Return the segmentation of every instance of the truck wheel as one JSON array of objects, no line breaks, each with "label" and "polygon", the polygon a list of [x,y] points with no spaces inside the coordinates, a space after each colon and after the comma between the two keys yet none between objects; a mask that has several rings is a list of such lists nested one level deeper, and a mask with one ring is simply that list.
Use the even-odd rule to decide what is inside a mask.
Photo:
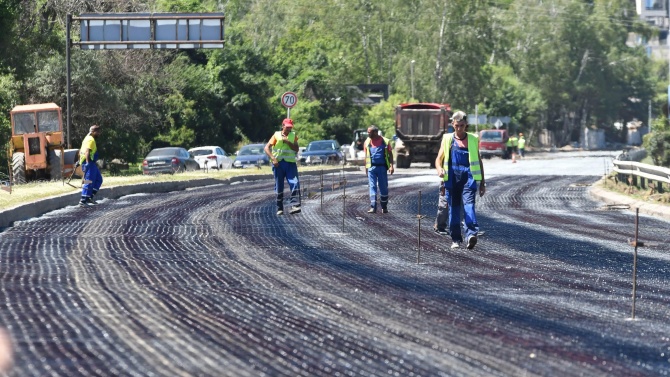
[{"label": "truck wheel", "polygon": [[49,150],[48,153],[48,160],[50,172],[50,180],[62,180],[62,168],[61,164],[62,156],[62,150]]},{"label": "truck wheel", "polygon": [[403,168],[401,169],[409,168],[411,162],[410,161],[406,156],[400,155],[398,156],[397,157],[397,162],[396,164],[397,168]]},{"label": "truck wheel", "polygon": [[14,184],[22,184],[26,183],[25,158],[24,153],[18,152],[13,154],[12,159],[12,168],[13,180]]}]

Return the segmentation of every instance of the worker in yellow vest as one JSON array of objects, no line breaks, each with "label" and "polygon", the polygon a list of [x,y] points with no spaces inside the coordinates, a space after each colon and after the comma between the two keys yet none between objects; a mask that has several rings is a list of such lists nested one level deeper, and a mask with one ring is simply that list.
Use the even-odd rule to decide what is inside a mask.
[{"label": "worker in yellow vest", "polygon": [[507,145],[508,150],[508,154],[511,156],[513,164],[514,163],[516,163],[516,156],[518,144],[518,139],[516,135],[512,135],[508,140]]},{"label": "worker in yellow vest", "polygon": [[298,173],[296,161],[296,156],[299,149],[297,135],[293,130],[293,121],[287,117],[282,123],[282,131],[275,132],[267,144],[264,149],[273,164],[273,173],[275,180],[275,187],[277,210],[277,215],[284,215],[284,180],[288,181],[290,192],[290,201],[291,207],[290,214],[301,213],[300,189]]},{"label": "worker in yellow vest", "polygon": [[524,158],[525,156],[525,145],[526,141],[524,136],[523,133],[519,133],[518,146],[519,157]]},{"label": "worker in yellow vest", "polygon": [[451,249],[458,248],[463,241],[460,216],[463,209],[465,216],[465,231],[466,247],[471,250],[476,245],[479,226],[476,219],[475,208],[475,199],[477,191],[481,197],[485,192],[484,170],[479,150],[479,141],[476,134],[467,133],[467,115],[462,111],[456,111],[451,119],[455,131],[443,136],[442,144],[435,162],[437,173],[443,180],[448,207],[449,219],[449,230],[452,240]]},{"label": "worker in yellow vest", "polygon": [[80,202],[79,207],[85,207],[97,204],[94,198],[98,192],[103,182],[103,178],[97,165],[98,155],[96,140],[101,134],[100,126],[94,125],[90,127],[89,132],[82,142],[79,154],[83,175],[83,182]]}]

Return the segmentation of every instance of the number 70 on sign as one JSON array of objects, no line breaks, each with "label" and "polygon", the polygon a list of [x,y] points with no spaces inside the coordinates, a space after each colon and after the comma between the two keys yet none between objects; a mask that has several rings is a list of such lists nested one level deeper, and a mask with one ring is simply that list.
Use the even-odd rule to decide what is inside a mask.
[{"label": "number 70 on sign", "polygon": [[286,92],[282,94],[281,98],[281,102],[283,106],[287,108],[287,118],[291,117],[290,116],[290,109],[296,105],[297,103],[297,96],[295,93],[291,92]]}]

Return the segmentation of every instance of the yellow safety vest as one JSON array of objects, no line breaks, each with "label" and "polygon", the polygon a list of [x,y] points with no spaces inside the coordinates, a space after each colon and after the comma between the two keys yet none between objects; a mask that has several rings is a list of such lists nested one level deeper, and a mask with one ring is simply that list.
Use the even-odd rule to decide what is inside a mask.
[{"label": "yellow safety vest", "polygon": [[[370,151],[371,139],[367,138],[364,144],[366,153],[365,159],[365,163],[366,169],[368,169],[372,167]],[[387,146],[389,145],[389,139],[386,138],[382,136],[382,138],[384,142],[383,149],[384,147],[384,154],[386,162],[386,168],[389,169],[390,165],[389,153],[388,150]]]},{"label": "yellow safety vest", "polygon": [[[469,155],[470,172],[476,181],[482,181],[481,166],[479,158],[479,142],[478,138],[475,134],[467,133],[467,140]],[[451,145],[453,141],[454,133],[450,133],[443,136],[443,152],[444,150],[443,168],[445,172],[443,180],[448,182],[448,164],[450,157],[450,153]]]},{"label": "yellow safety vest", "polygon": [[526,141],[524,137],[522,137],[518,139],[518,148],[520,149],[524,149],[525,147],[525,143]]},{"label": "yellow safety vest", "polygon": [[84,164],[86,161],[85,153],[86,149],[90,149],[89,157],[92,162],[95,158],[95,154],[97,151],[97,145],[94,137],[89,133],[82,142],[82,145],[79,152],[80,160],[80,164]]},{"label": "yellow safety vest", "polygon": [[[294,163],[296,162],[296,152],[292,149],[283,140],[282,131],[277,131],[274,135],[276,142],[272,149],[272,156],[278,160],[282,160]],[[295,133],[292,131],[288,134],[287,139],[291,139],[295,141]]]},{"label": "yellow safety vest", "polygon": [[512,147],[517,146],[518,142],[518,141],[517,137],[510,137],[508,140],[507,145],[508,147]]}]

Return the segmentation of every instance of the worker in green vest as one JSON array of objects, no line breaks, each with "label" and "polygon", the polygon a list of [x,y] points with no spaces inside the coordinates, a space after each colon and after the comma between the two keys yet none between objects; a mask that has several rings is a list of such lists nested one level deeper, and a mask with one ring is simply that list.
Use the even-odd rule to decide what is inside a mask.
[{"label": "worker in green vest", "polygon": [[519,133],[518,146],[519,157],[524,158],[525,156],[525,145],[526,141],[524,136],[523,133]]},{"label": "worker in green vest", "polygon": [[511,135],[507,143],[508,154],[511,156],[513,164],[514,163],[516,163],[516,156],[518,145],[518,139],[516,135]]},{"label": "worker in green vest", "polygon": [[264,148],[266,154],[270,159],[273,165],[272,169],[275,180],[275,187],[277,211],[277,215],[284,215],[284,179],[288,182],[290,193],[290,200],[291,208],[289,214],[301,213],[301,206],[299,178],[296,161],[296,155],[299,150],[298,141],[298,136],[293,130],[294,123],[291,119],[287,118],[282,121],[282,131],[275,132]]},{"label": "worker in green vest", "polygon": [[437,173],[443,180],[448,207],[449,219],[449,230],[452,240],[451,249],[459,248],[463,240],[461,225],[461,211],[464,210],[466,248],[471,249],[476,245],[479,226],[476,219],[475,208],[475,199],[477,191],[481,197],[485,192],[484,170],[479,150],[479,140],[476,134],[467,133],[467,115],[462,111],[458,111],[451,117],[455,131],[443,136],[442,144],[435,162]]}]

